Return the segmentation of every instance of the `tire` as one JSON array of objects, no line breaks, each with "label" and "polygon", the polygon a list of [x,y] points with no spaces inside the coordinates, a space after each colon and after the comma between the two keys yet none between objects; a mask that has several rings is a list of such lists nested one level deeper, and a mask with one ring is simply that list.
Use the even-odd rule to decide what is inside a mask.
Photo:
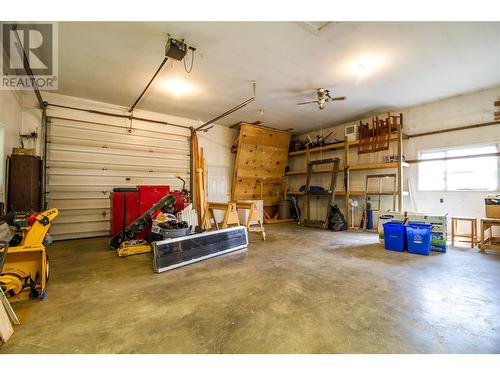
[{"label": "tire", "polygon": [[46,283],[47,283],[49,279],[50,269],[50,261],[48,256],[46,253]]}]

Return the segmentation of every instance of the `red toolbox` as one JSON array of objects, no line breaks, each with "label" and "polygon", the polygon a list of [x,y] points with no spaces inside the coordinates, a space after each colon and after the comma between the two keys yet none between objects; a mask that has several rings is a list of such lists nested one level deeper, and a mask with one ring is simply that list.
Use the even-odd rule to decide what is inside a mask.
[{"label": "red toolbox", "polygon": [[[115,235],[121,231],[129,224],[135,220],[155,204],[159,200],[170,192],[170,187],[167,185],[143,185],[131,188],[114,188],[110,196],[111,200],[111,236]],[[151,228],[145,228],[137,237],[137,239],[146,239]]]}]

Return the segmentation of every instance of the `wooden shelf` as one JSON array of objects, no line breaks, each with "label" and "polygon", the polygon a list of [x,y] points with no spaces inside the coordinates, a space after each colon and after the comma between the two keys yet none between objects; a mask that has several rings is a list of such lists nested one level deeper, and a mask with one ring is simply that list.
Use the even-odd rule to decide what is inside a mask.
[{"label": "wooden shelf", "polygon": [[[362,191],[349,191],[349,195],[358,196],[364,196],[366,192]],[[303,195],[304,193],[305,192],[297,191],[290,191],[289,190],[288,195]],[[338,196],[342,196],[346,194],[344,191],[339,191],[334,195]],[[368,192],[368,195],[379,195],[378,191],[370,191],[372,192]],[[381,195],[388,195],[388,196],[392,195],[392,192],[382,192]],[[406,192],[403,192],[403,195],[408,195],[408,192],[404,191]],[[398,195],[397,191],[395,195]],[[323,194],[319,194],[317,195],[321,195]]]},{"label": "wooden shelf", "polygon": [[[310,148],[298,151],[293,151],[288,153],[289,157],[300,156],[305,156],[305,161],[302,165],[296,164],[294,169],[285,172],[285,176],[301,176],[302,180],[307,174],[307,163],[315,158],[310,155],[314,153],[325,153],[325,155],[320,154],[316,157],[330,157],[335,154],[346,166],[339,168],[339,172],[343,172],[344,182],[344,186],[336,191],[336,197],[340,198],[344,201],[345,215],[347,222],[350,222],[350,216],[351,212],[348,198],[351,196],[361,199],[366,195],[372,196],[381,195],[390,197],[395,194],[397,202],[397,206],[401,211],[403,208],[403,196],[410,194],[407,192],[403,191],[403,168],[409,167],[409,164],[405,162],[399,163],[399,161],[387,163],[376,162],[355,164],[351,159],[359,148],[360,140],[349,142],[345,141],[320,147]],[[353,190],[354,187],[349,185],[351,178],[356,175],[355,171],[369,171],[364,174],[380,174],[380,176],[396,176],[396,193],[393,190],[380,192],[376,191]],[[394,120],[384,119],[386,124],[396,125],[396,131],[389,133],[389,141],[393,145],[382,155],[387,155],[391,153],[398,155],[403,155],[403,140],[409,138],[402,132],[403,122],[403,115],[395,116],[388,114]],[[331,174],[332,168],[323,168],[319,167],[310,172],[316,174],[322,173]],[[302,196],[306,199],[304,192],[294,191],[289,191],[288,195],[298,197]],[[307,195],[319,197],[321,193],[315,194],[311,192]],[[352,159],[360,161],[364,159],[354,158]],[[397,145],[397,150],[390,151]],[[290,179],[296,181],[299,179]],[[377,155],[381,155],[377,151]],[[344,189],[348,189],[347,193]]]},{"label": "wooden shelf", "polygon": [[[385,169],[398,168],[398,164],[397,162],[393,162],[391,163],[377,163],[363,164],[353,165],[349,167],[350,171],[357,170],[366,170],[381,169]],[[401,167],[409,167],[409,163],[403,162]]]},{"label": "wooden shelf", "polygon": [[[345,145],[345,142],[341,142],[333,144],[332,144],[320,147],[317,147],[309,149],[309,153],[314,153],[331,150],[339,149],[343,149]],[[308,152],[305,148],[304,150],[289,152],[289,157],[292,156],[304,155]],[[397,134],[391,134],[390,139],[388,139],[392,142],[393,141],[398,141]],[[359,145],[359,140],[355,141],[349,142],[349,146],[355,146]]]},{"label": "wooden shelf", "polygon": [[276,224],[290,222],[294,222],[299,220],[293,219],[266,219],[265,217],[264,222],[264,224]]},{"label": "wooden shelf", "polygon": [[[354,165],[350,167],[350,171],[359,170],[389,169],[397,168],[399,163],[395,162],[393,163],[376,163],[364,164]],[[294,170],[286,172],[285,171],[285,175],[304,175],[308,172],[305,170]],[[333,171],[330,169],[326,169],[317,169],[313,170],[313,173],[330,173]],[[409,163],[403,163],[402,166],[405,167],[409,167]],[[339,170],[342,171],[345,169],[344,167]]]}]

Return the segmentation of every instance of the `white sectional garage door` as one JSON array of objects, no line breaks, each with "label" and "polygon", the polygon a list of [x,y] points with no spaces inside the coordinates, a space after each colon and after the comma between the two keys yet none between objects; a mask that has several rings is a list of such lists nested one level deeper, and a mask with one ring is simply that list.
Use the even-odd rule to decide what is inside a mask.
[{"label": "white sectional garage door", "polygon": [[129,187],[139,185],[167,184],[174,188],[180,188],[182,183],[175,177],[177,173],[186,180],[186,188],[189,188],[189,142],[190,130],[171,126],[134,121],[132,130],[125,125],[108,124],[58,117],[49,117],[47,129],[46,195],[48,207],[57,207],[60,213],[50,232],[54,239],[68,239],[101,236],[107,236],[110,232],[110,193],[114,187]]}]

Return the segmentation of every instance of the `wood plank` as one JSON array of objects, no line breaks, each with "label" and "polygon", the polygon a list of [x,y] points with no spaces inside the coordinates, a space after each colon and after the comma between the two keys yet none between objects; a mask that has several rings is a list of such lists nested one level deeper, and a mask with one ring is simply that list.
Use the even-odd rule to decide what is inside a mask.
[{"label": "wood plank", "polygon": [[[341,143],[337,143],[324,146],[320,147],[310,148],[309,151],[310,153],[314,153],[331,150],[339,149],[343,149],[345,145],[345,142],[339,142]],[[289,153],[288,155],[291,156],[295,156],[302,155],[306,154],[307,150],[300,150],[298,151],[294,151]],[[397,141],[397,135],[395,134],[391,134],[390,138],[390,142]],[[349,142],[349,146],[353,146],[356,147],[359,145],[359,141],[351,141],[353,142]]]},{"label": "wood plank", "polygon": [[8,341],[8,340],[12,335],[14,331],[11,323],[4,306],[0,301],[0,342],[4,343]]},{"label": "wood plank", "polygon": [[456,127],[427,132],[412,134],[410,134],[406,135],[410,138],[425,136],[433,135],[438,134],[455,131],[472,129],[487,126],[495,125],[499,125],[500,121],[495,120],[495,121],[477,124],[463,126],[461,127]]},{"label": "wood plank", "polygon": [[[350,170],[367,170],[380,169],[384,169],[397,168],[399,163],[395,162],[393,163],[374,163],[364,164],[354,165],[350,166]],[[410,165],[407,163],[402,163],[403,168],[404,167],[408,167]]]},{"label": "wood plank", "polygon": [[[398,168],[398,163],[370,163],[368,164],[364,164],[354,165],[350,167],[350,171],[357,170],[362,170],[385,169]],[[306,170],[293,170],[285,173],[287,175],[301,175],[306,174]],[[331,169],[315,169],[312,173],[331,173]],[[403,163],[403,167],[409,167],[409,163]],[[339,171],[345,170],[344,168],[340,168]]]},{"label": "wood plank", "polygon": [[238,145],[232,184],[232,201],[240,200],[261,199],[264,201],[264,206],[277,205],[280,200],[280,193],[283,181],[285,168],[287,163],[289,146],[291,134],[289,132],[276,130],[248,124],[241,124],[238,139]]},{"label": "wood plank", "polygon": [[500,156],[500,152],[495,152],[497,153],[489,153],[473,155],[456,156],[452,157],[433,158],[429,159],[415,159],[409,160],[406,162],[412,164],[417,163],[425,162],[438,161],[449,160],[464,159],[481,157]]},{"label": "wood plank", "polygon": [[267,217],[264,221],[265,224],[276,224],[290,222],[295,222],[298,220],[292,219],[272,219],[274,218],[267,219]]},{"label": "wood plank", "polygon": [[[361,196],[365,195],[365,191],[349,191],[349,195],[357,196]],[[304,193],[300,191],[290,191],[289,190],[288,195],[303,195]],[[337,191],[335,195],[337,196],[341,196],[345,195],[345,191]],[[379,195],[378,191],[370,191],[369,190],[368,195]],[[388,196],[393,194],[392,191],[390,192],[382,192],[381,195],[388,195]],[[408,192],[404,191],[402,195],[408,195]],[[398,195],[397,191],[395,195]]]}]

